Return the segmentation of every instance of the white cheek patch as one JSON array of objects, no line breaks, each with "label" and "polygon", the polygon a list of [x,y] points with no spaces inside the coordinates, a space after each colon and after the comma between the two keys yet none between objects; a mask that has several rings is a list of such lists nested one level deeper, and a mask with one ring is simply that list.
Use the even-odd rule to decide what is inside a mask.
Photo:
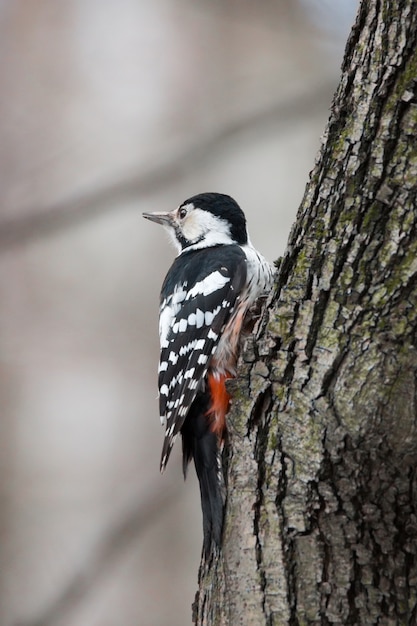
[{"label": "white cheek patch", "polygon": [[181,225],[182,234],[187,241],[199,247],[205,247],[220,244],[229,244],[233,243],[230,233],[230,227],[226,221],[218,217],[207,211],[204,211],[198,208],[194,208],[188,215]]},{"label": "white cheek patch", "polygon": [[205,224],[201,217],[201,211],[197,209],[190,212],[182,225],[182,232],[184,237],[189,241],[195,241],[199,239],[204,235],[205,231]]}]

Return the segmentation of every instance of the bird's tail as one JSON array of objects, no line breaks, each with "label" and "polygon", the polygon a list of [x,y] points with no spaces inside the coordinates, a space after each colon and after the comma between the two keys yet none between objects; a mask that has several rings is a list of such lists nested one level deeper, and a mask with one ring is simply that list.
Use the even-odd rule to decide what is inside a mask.
[{"label": "bird's tail", "polygon": [[218,435],[211,428],[211,418],[207,414],[210,403],[210,395],[202,392],[194,402],[188,414],[181,431],[183,448],[183,469],[185,477],[188,464],[193,458],[200,487],[203,522],[204,543],[203,548],[206,558],[208,557],[211,549],[212,542],[220,547],[221,543],[224,511],[225,491],[221,452]]}]

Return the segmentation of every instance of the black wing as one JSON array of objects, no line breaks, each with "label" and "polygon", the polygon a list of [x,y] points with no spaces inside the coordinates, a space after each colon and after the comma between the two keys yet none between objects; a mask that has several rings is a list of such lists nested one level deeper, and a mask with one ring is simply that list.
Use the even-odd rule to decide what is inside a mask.
[{"label": "black wing", "polygon": [[192,403],[203,384],[212,356],[216,349],[222,332],[238,302],[240,294],[246,282],[247,271],[245,254],[238,245],[229,245],[185,253],[177,258],[167,276],[162,289],[161,298],[160,330],[161,348],[159,372],[160,411],[161,418],[166,421],[166,430],[161,459],[161,472],[165,468],[175,438],[182,426]]}]

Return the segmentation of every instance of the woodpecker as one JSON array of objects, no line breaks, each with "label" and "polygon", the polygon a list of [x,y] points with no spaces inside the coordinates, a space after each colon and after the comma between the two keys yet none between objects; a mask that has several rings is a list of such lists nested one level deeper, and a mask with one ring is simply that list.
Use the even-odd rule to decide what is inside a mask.
[{"label": "woodpecker", "polygon": [[252,245],[247,233],[245,216],[238,204],[230,196],[218,193],[202,193],[188,199],[172,212],[143,213],[143,217],[166,227],[178,254],[166,276],[161,289],[159,326],[160,344],[160,358],[158,374],[160,418],[166,429],[159,469],[164,471],[177,435],[181,432],[184,478],[189,463],[193,458],[199,482],[203,517],[204,552],[207,557],[213,543],[219,546],[221,542],[224,504],[224,482],[221,456],[226,434],[226,416],[230,400],[226,387],[226,380],[235,376],[241,335],[247,313],[257,299],[272,287],[273,268]]}]

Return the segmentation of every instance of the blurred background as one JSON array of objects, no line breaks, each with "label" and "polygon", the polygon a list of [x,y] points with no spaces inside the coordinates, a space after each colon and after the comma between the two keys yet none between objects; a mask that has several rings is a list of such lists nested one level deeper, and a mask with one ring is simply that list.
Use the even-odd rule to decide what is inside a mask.
[{"label": "blurred background", "polygon": [[252,242],[271,260],[282,254],[317,151],[338,79],[345,42],[357,9],[357,0],[263,0],[259,2],[164,0],[153,3],[142,0],[0,0],[0,617],[0,626],[182,626],[190,624],[202,539],[198,486],[192,468],[185,486],[182,478],[178,443],[165,475],[159,475],[159,459],[163,436],[158,417],[156,374],[158,355],[157,321],[159,288],[174,254],[161,228],[142,219],[141,211],[171,210],[187,197],[202,191],[220,191],[234,196],[247,214]]}]

